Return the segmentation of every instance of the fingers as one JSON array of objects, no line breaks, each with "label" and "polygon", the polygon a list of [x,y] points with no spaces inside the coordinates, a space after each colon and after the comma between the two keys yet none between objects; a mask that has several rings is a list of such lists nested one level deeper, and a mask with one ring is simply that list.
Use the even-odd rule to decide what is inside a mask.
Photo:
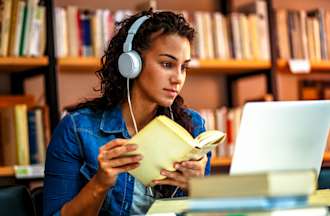
[{"label": "fingers", "polygon": [[101,147],[101,149],[106,150],[108,150],[118,146],[121,146],[127,144],[128,140],[126,139],[117,138],[117,139],[112,140]]},{"label": "fingers", "polygon": [[186,189],[188,186],[188,178],[184,176],[180,173],[175,171],[176,172],[171,172],[166,170],[162,170],[161,173],[163,175],[168,177],[162,180],[154,180],[153,182],[154,184],[163,185],[170,185],[177,186],[183,189]]},{"label": "fingers", "polygon": [[207,156],[204,156],[203,158],[197,161],[192,161],[194,160],[188,161],[178,162],[174,163],[174,168],[177,170],[181,171],[184,175],[192,177],[195,176],[200,176],[204,175],[206,163],[207,163]]},{"label": "fingers", "polygon": [[104,158],[105,159],[110,159],[119,157],[127,153],[132,152],[138,149],[136,144],[127,144],[125,145],[117,146],[113,148],[109,149],[100,149],[100,153]]},{"label": "fingers", "polygon": [[192,177],[203,176],[203,172],[200,170],[196,170],[188,168],[186,168],[181,166],[176,170],[180,170],[178,171],[182,172],[183,175],[187,177]]},{"label": "fingers", "polygon": [[181,182],[188,182],[188,180],[186,176],[182,175],[182,173],[175,171],[173,172],[165,170],[161,170],[161,175],[166,176],[168,178],[174,179]]},{"label": "fingers", "polygon": [[133,163],[135,164],[130,164],[125,166],[119,167],[116,168],[117,172],[119,173],[126,172],[132,170],[136,168],[141,164],[138,163]]},{"label": "fingers", "polygon": [[110,166],[114,168],[117,167],[125,166],[126,165],[137,163],[143,159],[143,156],[141,155],[136,155],[134,156],[123,157],[115,159],[114,159],[110,161],[109,162]]}]

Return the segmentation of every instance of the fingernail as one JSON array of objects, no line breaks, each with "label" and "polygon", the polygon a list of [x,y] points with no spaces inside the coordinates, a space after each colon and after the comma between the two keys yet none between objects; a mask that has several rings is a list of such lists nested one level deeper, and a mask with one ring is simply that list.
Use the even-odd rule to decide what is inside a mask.
[{"label": "fingernail", "polygon": [[180,167],[177,163],[175,166],[175,169],[179,169]]}]

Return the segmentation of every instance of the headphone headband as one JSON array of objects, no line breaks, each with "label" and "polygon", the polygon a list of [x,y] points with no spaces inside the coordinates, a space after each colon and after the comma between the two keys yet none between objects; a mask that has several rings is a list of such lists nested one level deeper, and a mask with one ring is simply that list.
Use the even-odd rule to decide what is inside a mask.
[{"label": "headphone headband", "polygon": [[128,31],[128,34],[126,38],[125,42],[123,46],[123,52],[128,52],[132,50],[132,43],[135,35],[139,28],[146,20],[150,18],[150,16],[148,15],[144,15],[136,20],[132,25]]}]

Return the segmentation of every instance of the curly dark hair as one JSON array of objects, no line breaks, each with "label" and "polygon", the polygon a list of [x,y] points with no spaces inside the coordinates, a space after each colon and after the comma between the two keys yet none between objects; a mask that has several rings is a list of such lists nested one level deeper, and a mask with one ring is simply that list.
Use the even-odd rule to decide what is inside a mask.
[{"label": "curly dark hair", "polygon": [[[95,111],[101,111],[112,107],[125,101],[127,96],[126,79],[119,73],[118,66],[118,59],[121,53],[123,53],[123,45],[126,39],[128,31],[132,24],[140,17],[146,15],[151,16],[141,26],[134,37],[132,48],[140,54],[151,46],[152,41],[151,37],[153,33],[160,32],[160,35],[164,35],[177,34],[188,39],[191,45],[193,41],[195,32],[194,30],[185,19],[182,14],[177,14],[173,12],[167,11],[153,12],[151,8],[150,10],[141,12],[129,17],[116,25],[117,32],[110,42],[101,59],[101,68],[96,73],[101,82],[100,89],[95,89],[101,92],[101,96],[81,103],[75,106],[68,108],[68,111],[73,111],[81,108],[88,107]],[[179,124],[192,133],[193,129],[191,118],[185,110],[184,99],[179,95],[178,95],[171,106],[175,120]],[[157,109],[157,115],[163,114],[169,116],[169,112],[167,108],[159,106]],[[134,82],[134,78],[130,83],[131,86]]]}]

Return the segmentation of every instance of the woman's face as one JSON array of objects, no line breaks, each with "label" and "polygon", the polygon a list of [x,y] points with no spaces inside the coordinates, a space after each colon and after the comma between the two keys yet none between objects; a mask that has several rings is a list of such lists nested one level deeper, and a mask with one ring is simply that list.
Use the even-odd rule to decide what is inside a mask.
[{"label": "woman's face", "polygon": [[155,37],[152,41],[149,49],[142,53],[144,62],[142,72],[135,82],[133,88],[139,92],[139,94],[143,99],[161,106],[167,107],[171,105],[181,90],[185,81],[186,75],[186,70],[191,57],[191,52],[189,40],[176,34],[172,34],[168,35],[163,35]]}]

